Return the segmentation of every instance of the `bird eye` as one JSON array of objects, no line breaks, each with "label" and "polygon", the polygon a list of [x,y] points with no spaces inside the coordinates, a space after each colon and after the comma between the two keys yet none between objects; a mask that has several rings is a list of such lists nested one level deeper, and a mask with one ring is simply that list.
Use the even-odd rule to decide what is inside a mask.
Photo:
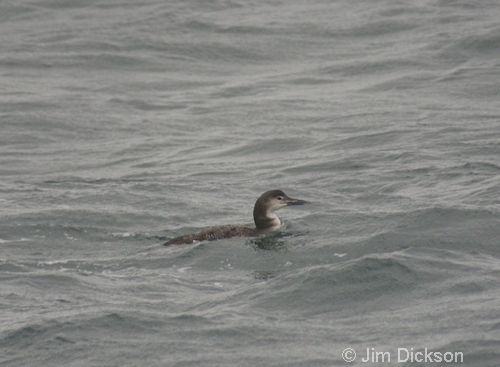
[{"label": "bird eye", "polygon": [[283,198],[280,196],[277,197],[278,200],[282,200]]}]

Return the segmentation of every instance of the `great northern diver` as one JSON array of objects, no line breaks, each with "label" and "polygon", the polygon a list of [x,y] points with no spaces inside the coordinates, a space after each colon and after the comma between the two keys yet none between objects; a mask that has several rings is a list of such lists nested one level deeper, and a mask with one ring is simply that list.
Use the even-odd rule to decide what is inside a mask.
[{"label": "great northern diver", "polygon": [[233,225],[227,225],[212,227],[203,230],[196,233],[174,238],[163,244],[163,246],[186,244],[190,244],[194,242],[199,242],[207,240],[211,241],[224,238],[229,238],[239,236],[254,237],[274,231],[280,228],[282,222],[273,212],[286,206],[307,204],[308,202],[303,200],[295,199],[288,197],[282,190],[272,190],[264,193],[259,197],[255,204],[253,214],[256,228],[250,228],[245,226]]}]

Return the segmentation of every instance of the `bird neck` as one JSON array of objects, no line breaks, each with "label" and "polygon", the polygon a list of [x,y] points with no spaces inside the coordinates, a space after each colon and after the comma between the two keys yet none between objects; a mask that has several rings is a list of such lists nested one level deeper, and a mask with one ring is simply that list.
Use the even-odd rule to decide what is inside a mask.
[{"label": "bird neck", "polygon": [[254,220],[257,230],[266,232],[273,231],[277,229],[281,226],[281,222],[277,215],[272,212],[268,212],[265,207],[257,205],[258,202],[254,208]]}]

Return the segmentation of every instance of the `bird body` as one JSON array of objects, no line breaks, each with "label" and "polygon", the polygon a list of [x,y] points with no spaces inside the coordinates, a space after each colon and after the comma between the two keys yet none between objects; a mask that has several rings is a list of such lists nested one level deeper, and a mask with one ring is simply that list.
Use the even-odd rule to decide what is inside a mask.
[{"label": "bird body", "polygon": [[266,192],[259,197],[255,204],[253,213],[255,225],[255,228],[238,225],[225,225],[207,228],[195,233],[174,238],[163,244],[164,246],[184,244],[188,244],[196,242],[219,240],[217,239],[236,237],[254,237],[274,231],[281,227],[281,221],[273,212],[284,207],[294,205],[302,205],[308,203],[307,201],[290,198],[282,190],[272,190]]}]

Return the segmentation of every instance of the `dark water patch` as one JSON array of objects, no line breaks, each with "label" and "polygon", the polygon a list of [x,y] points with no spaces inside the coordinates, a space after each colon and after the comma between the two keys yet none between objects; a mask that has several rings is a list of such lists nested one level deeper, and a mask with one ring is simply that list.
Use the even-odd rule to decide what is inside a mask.
[{"label": "dark water patch", "polygon": [[500,165],[490,162],[469,162],[462,165],[457,167],[457,168],[462,170],[470,174],[484,174],[497,175],[500,171]]},{"label": "dark water patch", "polygon": [[[48,60],[46,58],[42,59],[33,59],[28,57],[24,57],[20,55],[16,57],[11,56],[0,59],[0,65],[8,70],[9,68],[16,69],[32,69],[36,70],[51,69],[54,65]],[[38,107],[38,103],[32,103],[36,107]],[[11,106],[11,103],[7,104]],[[28,105],[29,103],[24,102]]]},{"label": "dark water patch", "polygon": [[[477,59],[480,55],[482,59],[494,57],[498,55],[499,51],[500,38],[497,31],[495,30],[488,32],[480,32],[483,34],[477,34],[472,36],[458,37],[452,40],[448,39],[446,42],[438,41],[441,45],[439,55],[445,60],[449,60],[453,62],[451,65],[458,65],[472,59]],[[437,47],[435,45],[430,47]]]},{"label": "dark water patch", "polygon": [[285,241],[283,241],[276,239],[263,238],[261,239],[252,241],[253,244],[257,249],[267,251],[285,251],[287,246]]},{"label": "dark water patch", "polygon": [[370,168],[370,165],[363,163],[351,158],[345,158],[343,159],[337,159],[322,163],[314,164],[307,164],[295,165],[291,167],[282,169],[284,173],[293,174],[305,173],[310,172],[324,172],[347,171],[361,171]]},{"label": "dark water patch", "polygon": [[37,326],[27,326],[18,330],[5,333],[2,337],[0,341],[0,346],[6,348],[16,346],[16,348],[27,348],[31,346],[35,343],[37,339],[42,338],[46,330],[45,328]]},{"label": "dark water patch", "polygon": [[491,52],[495,55],[499,53],[500,45],[500,39],[499,32],[500,28],[498,28],[485,33],[467,37],[461,39],[455,46],[457,50],[468,51],[477,55],[477,53],[487,53]]},{"label": "dark water patch", "polygon": [[340,147],[348,148],[350,147],[357,148],[362,147],[363,149],[376,147],[377,146],[383,147],[389,145],[396,145],[400,142],[408,140],[408,136],[414,135],[417,130],[413,129],[396,130],[393,129],[385,131],[377,132],[373,133],[373,132],[370,133],[364,132],[341,140],[336,144]]},{"label": "dark water patch", "polygon": [[492,367],[497,366],[500,361],[500,342],[496,340],[485,340],[480,338],[468,337],[464,337],[463,340],[440,344],[439,349],[443,351],[450,351],[454,355],[455,352],[463,352],[463,363],[461,363],[461,359],[457,359],[459,363],[449,363],[453,365],[470,364],[476,366],[485,366]]},{"label": "dark water patch", "polygon": [[187,108],[187,105],[183,104],[176,103],[154,104],[147,102],[143,100],[136,99],[132,100],[124,100],[117,98],[110,99],[110,103],[119,104],[127,107],[131,107],[139,110],[146,111],[165,111],[177,109],[182,109]]},{"label": "dark water patch", "polygon": [[491,211],[478,208],[460,207],[435,207],[415,210],[407,214],[408,221],[415,221],[413,220],[423,221],[421,227],[428,228],[428,225],[441,226],[445,223],[457,223],[462,220],[475,219],[483,219],[494,218],[497,214]]},{"label": "dark water patch", "polygon": [[316,85],[329,84],[333,83],[336,79],[323,77],[305,76],[301,77],[298,77],[294,79],[285,81],[287,83],[293,85]]},{"label": "dark water patch", "polygon": [[462,294],[460,295],[467,294],[479,294],[485,291],[487,288],[484,286],[475,282],[462,282],[464,283],[457,284],[451,287],[449,291],[449,293],[456,294]]},{"label": "dark water patch", "polygon": [[287,248],[287,242],[283,239],[293,234],[290,233],[285,233],[281,231],[279,231],[263,236],[256,238],[248,240],[255,248],[259,250],[270,251],[285,251]]},{"label": "dark water patch", "polygon": [[476,232],[486,229],[490,232],[495,229],[493,223],[497,222],[499,214],[488,210],[465,207],[436,207],[432,208],[413,211],[406,214],[399,224],[400,229],[413,230],[422,234],[434,234],[434,239],[449,239],[473,240]]},{"label": "dark water patch", "polygon": [[0,260],[0,273],[3,280],[5,275],[5,274],[18,273],[25,273],[30,271],[30,267],[23,264],[18,264],[14,262],[6,260]]},{"label": "dark water patch", "polygon": [[73,1],[69,0],[53,0],[41,3],[36,3],[36,8],[63,9],[67,8],[72,9],[84,8],[99,2],[94,0],[88,2],[83,0],[77,0]]},{"label": "dark water patch", "polygon": [[[200,42],[178,43],[171,42],[168,48],[177,61],[193,68],[199,68],[198,63],[202,62],[204,65],[213,68],[216,73],[217,68],[214,68],[213,62],[224,64],[233,69],[236,64],[260,64],[264,62],[277,61],[279,58],[279,54],[275,54],[256,48],[246,48],[235,44],[210,41],[205,42]],[[176,68],[182,70],[180,63]]]},{"label": "dark water patch", "polygon": [[354,27],[349,30],[349,36],[354,37],[376,37],[383,36],[389,34],[393,36],[401,32],[410,31],[418,27],[417,23],[413,21],[401,21],[385,19],[381,21],[368,22],[361,26]]},{"label": "dark water patch", "polygon": [[14,24],[21,22],[26,19],[30,19],[36,12],[36,7],[30,4],[10,3],[12,4],[2,4],[2,10],[0,13],[0,23],[11,22]]},{"label": "dark water patch", "polygon": [[420,89],[424,89],[428,87],[428,82],[434,79],[435,75],[429,72],[425,72],[416,75],[408,76],[401,76],[387,77],[384,81],[371,84],[371,85],[364,88],[363,87],[363,91],[372,93],[375,92],[400,91],[409,90],[414,91]]},{"label": "dark water patch", "polygon": [[[346,252],[349,258],[369,253],[382,253],[403,250],[412,248],[419,249],[432,249],[456,251],[472,251],[472,250],[491,255],[499,254],[496,225],[496,221],[489,219],[453,223],[453,225],[440,224],[437,219],[433,224],[429,223],[429,228],[419,226],[419,223],[405,224],[406,218],[402,224],[401,228],[394,231],[381,233],[350,243],[349,247],[343,247],[341,252]],[[485,236],[484,233],[490,233]]]},{"label": "dark water patch", "polygon": [[384,231],[384,232],[371,235],[367,238],[352,244],[348,247],[345,250],[350,258],[356,258],[356,257],[371,253],[388,253],[396,251],[404,250],[412,246],[412,238],[405,233]]},{"label": "dark water patch", "polygon": [[490,330],[492,331],[496,331],[500,330],[500,322],[496,323],[492,325]]},{"label": "dark water patch", "polygon": [[69,321],[54,320],[23,327],[17,330],[9,331],[3,334],[0,340],[0,346],[14,359],[18,356],[37,359],[37,363],[50,361],[60,363],[67,363],[84,359],[88,361],[88,348],[98,341],[98,344],[110,348],[116,347],[117,343],[123,343],[128,344],[127,340],[131,340],[139,336],[150,338],[161,330],[164,324],[161,320],[153,317],[137,315],[129,316],[117,313],[110,313],[105,315],[96,317],[82,314]]},{"label": "dark water patch", "polygon": [[121,53],[113,53],[109,51],[107,52],[97,52],[93,54],[88,53],[74,57],[71,56],[60,59],[50,59],[50,63],[62,67],[85,68],[116,71],[117,69],[124,70],[159,70],[162,66],[150,59],[145,59],[140,56],[125,55]]},{"label": "dark water patch", "polygon": [[303,146],[303,140],[299,138],[264,138],[266,139],[252,140],[247,140],[244,142],[238,144],[238,146],[223,150],[210,155],[212,157],[225,157],[230,158],[246,156],[251,154],[259,156],[269,154],[276,154],[293,151]]},{"label": "dark water patch", "polygon": [[253,85],[245,85],[233,86],[225,87],[211,95],[215,98],[237,98],[242,97],[255,96],[261,94],[268,93],[272,91],[273,87],[271,84],[266,85],[261,84],[257,86]]},{"label": "dark water patch", "polygon": [[284,272],[281,270],[257,270],[252,273],[252,275],[255,279],[260,280],[269,280],[274,278],[278,276]]},{"label": "dark water patch", "polygon": [[[402,259],[365,257],[363,258],[340,263],[303,269],[293,274],[284,274],[270,280],[268,293],[259,295],[254,301],[255,306],[270,309],[278,308],[287,310],[291,315],[312,316],[324,313],[347,312],[363,312],[384,306],[405,294],[410,294],[419,281],[418,273],[410,267],[406,265]],[[349,307],[350,311],[346,311],[344,307]]]},{"label": "dark water patch", "polygon": [[192,20],[185,23],[184,25],[188,28],[192,29],[196,31],[209,32],[219,33],[229,35],[233,35],[237,36],[240,35],[256,37],[256,36],[271,35],[280,33],[281,31],[271,26],[267,26],[237,25],[225,25],[223,26],[219,24],[200,21],[198,20]]}]

